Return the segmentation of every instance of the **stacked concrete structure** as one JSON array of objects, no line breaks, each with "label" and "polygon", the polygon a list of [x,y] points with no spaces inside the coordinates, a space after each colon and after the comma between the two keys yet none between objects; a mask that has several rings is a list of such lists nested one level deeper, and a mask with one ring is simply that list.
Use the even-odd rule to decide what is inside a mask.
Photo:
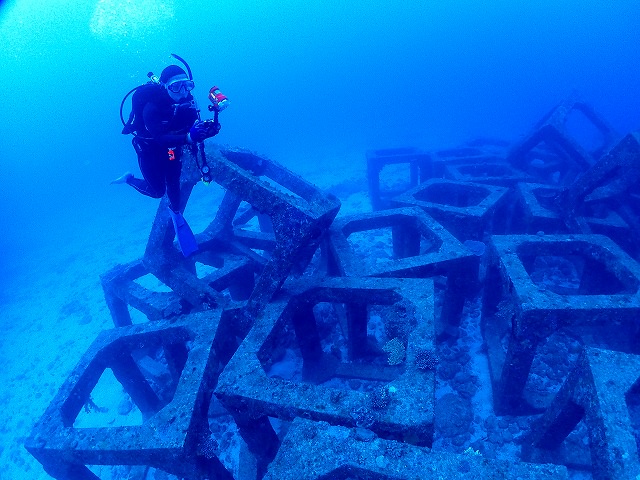
[{"label": "stacked concrete structure", "polygon": [[[248,151],[207,146],[205,151],[212,178],[225,192],[208,226],[196,236],[201,250],[186,260],[176,248],[165,199],[158,209],[144,257],[103,274],[102,284],[115,329],[103,332],[80,361],[26,441],[26,447],[55,479],[99,479],[100,466],[129,466],[130,478],[147,478],[151,470],[188,479],[455,478],[568,478],[568,469],[582,468],[596,478],[635,478],[639,473],[640,368],[638,361],[640,298],[636,187],[640,146],[635,133],[616,143],[613,131],[586,103],[571,97],[547,114],[520,143],[510,146],[490,140],[430,153],[414,148],[382,150],[367,153],[368,188],[374,211],[338,216],[340,201],[271,160]],[[445,426],[465,429],[461,407],[476,397],[470,387],[457,397],[454,382],[467,387],[475,381],[456,365],[469,361],[458,343],[472,322],[482,334],[484,349],[473,353],[488,360],[491,407],[499,422],[484,419],[488,434],[466,445],[461,435],[447,448]],[[82,411],[97,408],[90,396],[106,370],[111,370],[142,419],[140,425],[82,427],[78,419]],[[510,423],[506,419],[518,419],[519,441],[513,440],[515,430],[500,437],[512,441],[511,459],[499,459],[487,445],[498,441],[487,425]],[[584,116],[601,136],[598,147],[590,150],[573,137],[567,123],[575,111]],[[236,469],[229,465],[228,436],[215,424],[223,415],[242,440]],[[182,195],[187,200],[200,175],[194,163],[186,162]],[[586,431],[590,450],[580,458],[563,444]],[[578,353],[559,360],[545,353],[550,347]],[[151,278],[165,287],[160,290],[144,286],[143,278]],[[531,379],[544,384],[545,395],[535,395]]]}]

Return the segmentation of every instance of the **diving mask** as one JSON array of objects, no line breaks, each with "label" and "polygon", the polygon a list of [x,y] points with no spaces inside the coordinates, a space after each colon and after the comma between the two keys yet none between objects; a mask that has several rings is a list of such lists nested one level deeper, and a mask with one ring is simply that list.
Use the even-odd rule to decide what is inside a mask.
[{"label": "diving mask", "polygon": [[196,84],[191,80],[178,80],[166,85],[166,87],[171,93],[178,94],[183,88],[187,93],[193,90]]}]

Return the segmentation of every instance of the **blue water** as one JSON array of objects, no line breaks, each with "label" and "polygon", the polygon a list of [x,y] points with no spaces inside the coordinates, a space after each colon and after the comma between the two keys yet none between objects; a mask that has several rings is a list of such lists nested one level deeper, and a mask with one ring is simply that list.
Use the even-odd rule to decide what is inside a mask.
[{"label": "blue water", "polygon": [[[640,25],[637,1],[490,0],[486,1],[325,0],[321,2],[250,0],[134,0],[130,1],[17,0],[0,3],[0,90],[2,94],[0,202],[2,206],[0,245],[0,303],[9,309],[16,300],[31,295],[45,303],[47,292],[34,287],[45,282],[74,286],[66,269],[79,256],[97,267],[84,273],[95,278],[106,266],[136,258],[122,253],[128,247],[141,254],[147,237],[145,231],[131,233],[131,223],[149,224],[156,202],[108,184],[112,178],[137,166],[129,138],[120,134],[119,105],[126,91],[146,81],[147,71],[159,72],[171,62],[170,53],[178,53],[190,63],[196,82],[195,95],[204,109],[208,89],[215,84],[231,99],[231,107],[221,114],[222,131],[217,141],[256,150],[295,170],[303,163],[316,162],[332,176],[340,177],[340,159],[363,161],[366,149],[412,145],[424,148],[452,146],[479,136],[515,141],[554,105],[575,89],[622,134],[640,127],[640,43],[636,40]],[[0,319],[0,328],[11,328],[6,317]],[[11,392],[18,397],[30,392]]]}]

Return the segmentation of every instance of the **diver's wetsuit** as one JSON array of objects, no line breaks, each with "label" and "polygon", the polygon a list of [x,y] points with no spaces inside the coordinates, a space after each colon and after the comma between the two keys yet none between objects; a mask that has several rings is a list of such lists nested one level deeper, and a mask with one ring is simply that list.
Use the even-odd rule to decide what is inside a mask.
[{"label": "diver's wetsuit", "polygon": [[143,115],[145,130],[131,140],[137,153],[140,170],[144,178],[140,179],[133,177],[128,178],[126,183],[130,185],[143,194],[155,198],[161,198],[166,191],[170,204],[171,209],[175,212],[179,212],[181,208],[180,197],[180,176],[182,164],[181,159],[183,147],[186,142],[186,136],[190,128],[197,119],[197,110],[191,94],[180,104],[176,105],[163,88],[158,85],[158,89],[152,100],[144,106]]}]

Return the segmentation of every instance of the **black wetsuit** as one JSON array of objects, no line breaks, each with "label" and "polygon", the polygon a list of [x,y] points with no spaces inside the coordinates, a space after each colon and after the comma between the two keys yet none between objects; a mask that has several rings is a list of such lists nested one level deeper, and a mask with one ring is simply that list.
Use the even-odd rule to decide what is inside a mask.
[{"label": "black wetsuit", "polygon": [[143,108],[143,117],[145,129],[134,138],[132,142],[138,156],[140,170],[144,178],[140,179],[131,176],[126,182],[142,194],[155,198],[161,198],[166,192],[169,200],[171,209],[176,212],[181,211],[180,194],[180,176],[182,164],[181,159],[183,147],[186,142],[186,136],[190,128],[197,119],[197,110],[191,94],[180,104],[175,104],[163,87],[158,86],[151,99]]}]

